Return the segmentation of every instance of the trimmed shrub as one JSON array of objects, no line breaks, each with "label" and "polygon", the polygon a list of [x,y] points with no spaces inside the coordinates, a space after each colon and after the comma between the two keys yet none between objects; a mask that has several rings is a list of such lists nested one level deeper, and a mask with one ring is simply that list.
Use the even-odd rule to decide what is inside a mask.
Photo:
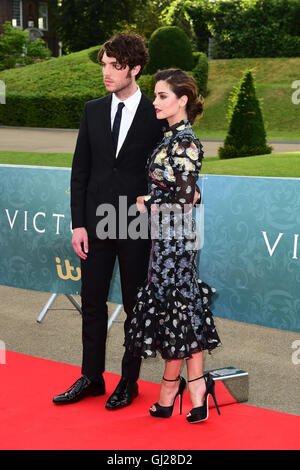
[{"label": "trimmed shrub", "polygon": [[[6,104],[0,107],[0,125],[4,125],[26,127],[65,128],[78,129],[84,105],[87,101],[98,98],[106,94],[105,90],[101,89],[90,93],[70,94],[56,94],[58,95],[42,94],[41,92],[25,94],[21,94],[14,92],[8,92],[6,95]],[[149,98],[154,99],[154,81],[152,76],[144,76],[142,75],[138,82],[141,89]]]},{"label": "trimmed shrub", "polygon": [[168,26],[162,27],[154,31],[149,40],[149,50],[150,60],[145,69],[145,73],[152,74],[156,72],[157,70],[175,67],[176,68],[180,68],[184,70],[192,70],[194,66],[194,60],[192,48],[189,38],[179,27],[173,26]]},{"label": "trimmed shrub", "polygon": [[279,52],[278,50],[278,56],[285,57],[300,57],[300,36],[283,35],[281,45]]},{"label": "trimmed shrub", "polygon": [[200,51],[193,51],[194,64],[193,67],[196,67],[199,58],[201,53]]},{"label": "trimmed shrub", "polygon": [[137,82],[137,83],[141,89],[150,99],[154,100],[154,93],[155,83],[154,76],[152,75],[141,75]]},{"label": "trimmed shrub", "polygon": [[[86,101],[98,98],[106,95],[106,91],[99,66],[96,59],[100,46],[96,46],[92,48],[57,58],[53,58],[45,62],[19,68],[1,71],[0,78],[6,85],[6,105],[0,105],[0,125],[55,128],[78,128],[83,108]],[[144,93],[153,99],[154,81],[151,75],[142,75],[137,82]]]},{"label": "trimmed shrub", "polygon": [[99,64],[97,57],[98,57],[98,53],[102,46],[97,46],[90,49],[89,48],[88,56],[93,63]]},{"label": "trimmed shrub", "polygon": [[233,94],[231,98],[231,105],[229,111],[229,115],[230,121],[228,133],[224,142],[224,146],[219,148],[218,154],[221,159],[266,154],[271,153],[272,149],[266,142],[266,136],[262,114],[260,108],[259,100],[257,100],[254,82],[251,70],[246,70],[240,82],[239,86]]},{"label": "trimmed shrub", "polygon": [[94,98],[91,94],[87,95],[79,95],[75,96],[67,95],[59,95],[55,96],[38,94],[21,95],[17,93],[11,92],[6,96],[6,105],[0,107],[0,124],[14,126],[56,128],[78,128],[83,108],[85,102]]},{"label": "trimmed shrub", "polygon": [[199,92],[203,97],[206,97],[208,93],[207,85],[208,79],[208,61],[207,57],[205,53],[199,52],[198,55],[198,61],[192,72],[194,78],[197,84]]}]

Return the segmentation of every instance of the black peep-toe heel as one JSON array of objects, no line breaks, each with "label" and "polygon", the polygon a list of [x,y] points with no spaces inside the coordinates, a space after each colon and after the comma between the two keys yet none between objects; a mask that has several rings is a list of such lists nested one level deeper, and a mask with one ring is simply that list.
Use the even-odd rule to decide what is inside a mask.
[{"label": "black peep-toe heel", "polygon": [[170,382],[174,382],[179,380],[179,385],[178,390],[174,398],[173,404],[170,406],[161,406],[158,402],[153,405],[156,407],[156,410],[154,411],[150,409],[149,411],[151,415],[151,416],[155,417],[168,418],[172,416],[174,405],[178,396],[180,397],[180,414],[182,414],[182,403],[183,393],[186,387],[186,382],[184,378],[180,376],[176,377],[178,378],[172,380],[166,379],[163,376],[163,380]]},{"label": "black peep-toe heel", "polygon": [[212,396],[218,413],[220,416],[220,411],[216,400],[215,393],[215,385],[214,381],[212,377],[208,372],[202,376],[192,380],[189,380],[188,383],[204,378],[206,387],[204,398],[204,404],[201,406],[193,408],[190,412],[190,415],[186,417],[187,421],[190,423],[195,423],[207,420],[209,414],[208,397],[210,395]]}]

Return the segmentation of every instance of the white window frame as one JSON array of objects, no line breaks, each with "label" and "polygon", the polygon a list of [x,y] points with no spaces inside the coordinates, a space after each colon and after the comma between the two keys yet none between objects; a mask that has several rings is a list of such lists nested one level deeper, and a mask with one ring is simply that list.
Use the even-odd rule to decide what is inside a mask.
[{"label": "white window frame", "polygon": [[[48,31],[49,26],[48,21],[49,23],[48,8],[48,3],[44,2],[39,2],[38,7],[38,27],[39,29],[44,31]],[[45,7],[45,15],[47,16],[40,16],[40,7],[43,6]],[[43,27],[41,27],[40,22],[41,18],[43,21]],[[44,26],[44,22],[46,22],[45,28]]]},{"label": "white window frame", "polygon": [[[18,12],[19,18],[15,18],[13,17],[12,21],[12,25],[14,28],[23,29],[23,1],[21,0],[19,0],[18,5]],[[13,1],[13,16],[15,13],[16,2],[14,1]],[[13,25],[16,20],[18,22],[19,19],[20,24]]]}]

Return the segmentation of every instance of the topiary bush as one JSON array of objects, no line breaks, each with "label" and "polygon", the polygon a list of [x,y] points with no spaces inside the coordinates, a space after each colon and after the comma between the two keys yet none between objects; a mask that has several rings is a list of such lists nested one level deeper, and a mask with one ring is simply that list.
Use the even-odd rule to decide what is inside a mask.
[{"label": "topiary bush", "polygon": [[99,64],[98,59],[98,53],[100,50],[102,46],[98,45],[100,46],[96,46],[89,49],[88,56],[93,63]]},{"label": "topiary bush", "polygon": [[192,72],[194,78],[197,84],[199,92],[203,97],[206,97],[208,93],[207,82],[208,84],[208,67],[209,69],[207,56],[205,53],[199,52],[198,55],[198,60]]},{"label": "topiary bush", "polygon": [[150,60],[145,69],[145,74],[154,74],[157,70],[175,67],[176,68],[180,68],[187,71],[193,69],[194,65],[194,60],[192,48],[189,38],[178,26],[166,26],[165,27],[161,27],[154,31],[149,40],[148,50],[149,49]]},{"label": "topiary bush", "polygon": [[229,110],[229,117],[230,121],[229,128],[223,147],[219,147],[218,154],[221,159],[247,156],[254,155],[270,154],[273,148],[266,143],[266,136],[262,113],[261,113],[259,101],[256,96],[254,81],[251,70],[246,70],[243,75],[238,88],[232,95],[231,100],[231,104]]},{"label": "topiary bush", "polygon": [[154,100],[154,93],[155,83],[154,76],[152,75],[146,75],[142,74],[138,80],[137,83],[141,89],[150,99]]}]

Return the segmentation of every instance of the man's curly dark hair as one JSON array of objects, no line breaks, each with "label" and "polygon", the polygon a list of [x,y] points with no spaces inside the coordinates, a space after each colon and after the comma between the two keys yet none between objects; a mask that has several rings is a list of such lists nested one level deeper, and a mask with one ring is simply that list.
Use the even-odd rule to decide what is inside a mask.
[{"label": "man's curly dark hair", "polygon": [[118,63],[124,68],[128,65],[130,70],[136,66],[140,65],[142,70],[136,75],[136,81],[140,76],[145,66],[149,59],[149,55],[142,37],[136,34],[130,33],[120,33],[104,43],[98,54],[98,62],[100,63],[105,52],[108,57],[113,57],[117,59]]}]

